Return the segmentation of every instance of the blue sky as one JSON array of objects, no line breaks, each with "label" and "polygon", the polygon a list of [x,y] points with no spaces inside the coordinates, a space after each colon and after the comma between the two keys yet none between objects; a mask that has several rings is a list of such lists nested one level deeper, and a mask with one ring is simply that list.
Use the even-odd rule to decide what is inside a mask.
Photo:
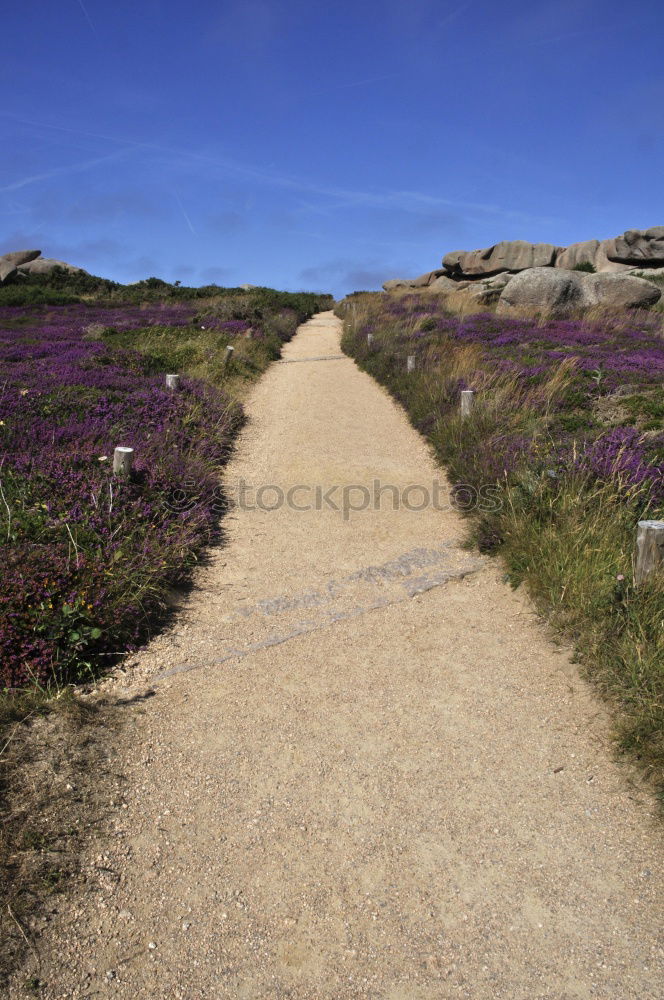
[{"label": "blue sky", "polygon": [[166,0],[34,0],[28,7],[12,3],[3,12],[3,36],[0,183],[0,252],[33,247],[119,281],[131,281],[152,275],[189,284],[250,282],[291,289],[344,291],[376,287],[388,277],[414,275],[438,266],[444,253],[516,238],[561,244],[664,223],[662,173],[664,146],[664,3],[646,0],[633,7],[613,0],[435,2],[428,0],[323,3],[281,0],[226,2]]}]

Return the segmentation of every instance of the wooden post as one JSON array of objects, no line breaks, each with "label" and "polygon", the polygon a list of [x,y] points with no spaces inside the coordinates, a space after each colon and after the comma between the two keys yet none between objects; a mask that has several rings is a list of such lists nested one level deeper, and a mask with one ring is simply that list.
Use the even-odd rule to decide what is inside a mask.
[{"label": "wooden post", "polygon": [[165,378],[166,386],[169,390],[177,391],[179,388],[180,375],[176,374],[166,374]]},{"label": "wooden post", "polygon": [[367,335],[367,344],[370,351],[373,348],[374,340],[374,335],[370,333],[368,334]]},{"label": "wooden post", "polygon": [[116,447],[114,451],[113,468],[113,473],[116,475],[127,476],[131,473],[134,455],[134,449],[129,447]]},{"label": "wooden post", "polygon": [[407,356],[407,364],[406,368],[408,373],[415,371],[416,365],[416,356]]},{"label": "wooden post", "polygon": [[224,369],[227,369],[232,358],[234,353],[234,347],[230,345],[227,345],[223,365]]},{"label": "wooden post", "polygon": [[461,390],[461,417],[467,417],[470,415],[474,401],[474,390]]},{"label": "wooden post", "polygon": [[636,558],[634,579],[635,587],[641,585],[650,574],[658,569],[664,568],[664,521],[645,520],[638,522],[636,544]]}]

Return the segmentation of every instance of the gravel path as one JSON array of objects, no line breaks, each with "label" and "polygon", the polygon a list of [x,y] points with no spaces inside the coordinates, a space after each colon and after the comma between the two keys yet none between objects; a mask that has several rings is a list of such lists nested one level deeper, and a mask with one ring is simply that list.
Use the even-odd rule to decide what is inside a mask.
[{"label": "gravel path", "polygon": [[[497,565],[458,548],[460,518],[452,511],[394,509],[386,493],[380,510],[355,511],[234,508],[226,520],[227,545],[213,552],[172,626],[108,686],[124,699],[153,687],[155,694],[133,706],[122,763],[127,775],[127,798],[116,806],[114,840],[88,859],[87,892],[61,906],[40,941],[45,998],[118,997],[151,1000],[245,998],[423,1000],[446,998],[529,1000],[662,998],[661,850],[654,804],[629,771],[611,760],[604,712],[578,676],[567,651],[555,647],[525,601],[501,582]],[[329,312],[307,323],[255,389],[248,405],[250,421],[226,477],[229,490],[260,487],[360,485],[428,486],[440,476],[422,440],[383,390],[339,353],[340,324]],[[263,492],[263,506],[274,506],[279,494]],[[315,494],[301,490],[293,499],[301,506]]]}]

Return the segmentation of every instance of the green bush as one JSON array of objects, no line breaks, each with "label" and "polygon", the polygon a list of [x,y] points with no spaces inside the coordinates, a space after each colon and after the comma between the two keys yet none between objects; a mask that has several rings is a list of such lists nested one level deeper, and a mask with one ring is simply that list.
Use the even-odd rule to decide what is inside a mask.
[{"label": "green bush", "polygon": [[259,286],[248,289],[210,285],[196,287],[167,282],[154,276],[128,285],[83,272],[73,273],[56,266],[48,274],[28,274],[9,278],[7,284],[0,286],[0,305],[17,306],[75,304],[83,300],[97,303],[118,305],[175,301],[212,300],[232,298],[269,312],[283,308],[293,308],[299,313],[334,307],[333,296],[308,293],[290,293]]},{"label": "green bush", "polygon": [[81,301],[79,296],[70,292],[65,292],[53,287],[24,283],[26,284],[11,284],[0,286],[0,306],[30,306],[53,305],[67,305],[76,304]]}]

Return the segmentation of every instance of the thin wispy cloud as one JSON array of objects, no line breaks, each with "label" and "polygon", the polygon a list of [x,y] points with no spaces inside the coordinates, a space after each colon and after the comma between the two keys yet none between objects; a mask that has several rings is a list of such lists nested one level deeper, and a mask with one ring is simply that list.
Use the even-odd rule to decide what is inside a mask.
[{"label": "thin wispy cloud", "polygon": [[96,28],[83,1],[84,0],[78,0],[79,5],[89,26],[95,35],[98,37],[98,33]]},{"label": "thin wispy cloud", "polygon": [[402,72],[394,72],[396,73],[385,74],[364,79],[345,83],[341,83],[334,86],[314,91],[307,91],[307,97],[316,97],[346,89],[351,89],[370,85],[376,83],[398,78],[402,78],[405,74]]},{"label": "thin wispy cloud", "polygon": [[186,211],[182,202],[177,192],[175,190],[173,193],[179,207],[186,223],[190,231],[193,235],[197,235],[194,227],[189,216]]},{"label": "thin wispy cloud", "polygon": [[70,174],[89,170],[106,163],[116,161],[124,156],[126,151],[122,150],[114,153],[77,163],[55,168],[38,174],[28,175],[1,187],[0,194],[7,194],[37,183],[50,180],[60,176],[65,176]]},{"label": "thin wispy cloud", "polygon": [[438,30],[457,18],[459,15],[463,13],[472,6],[471,2],[467,2],[462,4],[436,22],[436,29]]},{"label": "thin wispy cloud", "polygon": [[553,44],[575,38],[585,38],[590,39],[606,33],[614,33],[620,30],[621,26],[617,24],[600,27],[593,27],[586,30],[578,30],[560,34],[533,39],[520,43],[531,46],[546,45]]},{"label": "thin wispy cloud", "polygon": [[[441,208],[455,208],[488,216],[536,225],[549,223],[553,220],[549,217],[531,215],[495,204],[445,198],[424,192],[406,190],[356,190],[319,183],[305,178],[283,174],[224,156],[215,156],[149,142],[141,141],[20,118],[7,112],[0,112],[0,116],[25,124],[120,144],[125,148],[119,155],[131,148],[170,157],[176,166],[195,165],[296,193],[314,195],[330,200],[329,211],[350,208],[395,208],[407,212],[422,213]],[[67,168],[61,168],[62,172],[67,172]]]}]

